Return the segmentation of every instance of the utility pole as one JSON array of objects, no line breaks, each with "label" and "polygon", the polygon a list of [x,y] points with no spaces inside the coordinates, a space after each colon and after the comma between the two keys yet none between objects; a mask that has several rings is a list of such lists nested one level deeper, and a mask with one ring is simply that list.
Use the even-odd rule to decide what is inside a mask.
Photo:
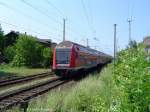
[{"label": "utility pole", "polygon": [[97,47],[97,46],[95,45],[94,47],[96,51]]},{"label": "utility pole", "polygon": [[86,41],[87,41],[87,47],[89,47],[88,37]]},{"label": "utility pole", "polygon": [[117,24],[114,24],[114,60],[116,60],[116,49],[117,51],[116,46],[116,30]]},{"label": "utility pole", "polygon": [[66,19],[63,19],[63,41],[65,41],[65,29],[66,23]]},{"label": "utility pole", "polygon": [[130,18],[128,19],[129,31],[129,42],[133,41],[132,40],[131,35],[131,26],[132,18]]}]

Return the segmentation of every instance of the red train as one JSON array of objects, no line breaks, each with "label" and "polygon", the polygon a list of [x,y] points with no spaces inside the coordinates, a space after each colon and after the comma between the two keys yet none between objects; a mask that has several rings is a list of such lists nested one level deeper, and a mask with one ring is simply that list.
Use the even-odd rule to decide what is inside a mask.
[{"label": "red train", "polygon": [[62,76],[66,76],[70,74],[68,73],[72,73],[81,70],[87,70],[91,68],[96,67],[100,65],[105,64],[111,61],[112,59],[112,57],[108,55],[93,49],[89,48],[90,47],[85,47],[76,43],[69,41],[63,41],[55,47],[53,55],[53,71],[57,74],[55,75]]}]

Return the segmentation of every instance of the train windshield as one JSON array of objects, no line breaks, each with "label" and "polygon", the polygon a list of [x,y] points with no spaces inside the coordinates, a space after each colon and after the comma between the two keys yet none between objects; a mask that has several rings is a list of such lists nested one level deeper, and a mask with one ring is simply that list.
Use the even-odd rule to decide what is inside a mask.
[{"label": "train windshield", "polygon": [[72,50],[68,49],[56,49],[56,64],[69,64],[70,60],[70,51]]}]

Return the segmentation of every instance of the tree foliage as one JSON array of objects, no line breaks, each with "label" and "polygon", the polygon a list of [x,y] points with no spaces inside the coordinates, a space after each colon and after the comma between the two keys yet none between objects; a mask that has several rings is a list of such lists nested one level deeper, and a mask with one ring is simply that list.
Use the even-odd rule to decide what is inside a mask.
[{"label": "tree foliage", "polygon": [[4,36],[4,31],[3,33],[2,29],[0,25],[0,54],[6,59],[1,61],[3,61],[11,63],[14,66],[20,66],[37,67],[47,67],[51,65],[52,65],[52,49],[44,46],[37,42],[37,38],[34,37],[30,35],[22,34],[21,34],[17,32],[12,31],[8,34]]},{"label": "tree foliage", "polygon": [[120,111],[123,112],[147,112],[149,111],[150,97],[150,93],[148,92],[150,89],[150,73],[149,68],[150,62],[145,59],[145,55],[144,48],[142,45],[143,44],[140,44],[136,47],[133,46],[125,50],[123,50],[120,52],[118,58],[119,56],[118,62],[115,64],[114,79],[117,86],[121,92],[122,93],[120,97]]},{"label": "tree foliage", "polygon": [[31,37],[33,36],[29,36],[22,34],[19,37],[19,38],[16,44],[15,43],[16,50],[16,54],[13,60],[12,64],[16,66],[34,66],[38,65],[40,56],[38,55],[37,54],[38,49],[39,51],[38,47],[39,49],[38,45],[39,46],[35,39],[36,38]]},{"label": "tree foliage", "polygon": [[5,39],[4,35],[4,31],[3,33],[2,28],[0,24],[0,53],[4,48],[4,37]]},{"label": "tree foliage", "polygon": [[127,47],[128,48],[135,48],[136,50],[137,46],[137,42],[135,40],[131,40],[133,41],[130,41]]},{"label": "tree foliage", "polygon": [[53,56],[52,49],[48,48],[44,48],[42,52],[43,54],[43,66],[46,67],[52,65],[52,58]]},{"label": "tree foliage", "polygon": [[19,32],[12,31],[6,35],[5,36],[5,41],[4,39],[5,46],[3,47],[6,47],[14,45],[17,41],[17,40],[19,37]]},{"label": "tree foliage", "polygon": [[16,50],[15,46],[8,46],[8,47],[4,49],[4,55],[7,61],[7,62],[11,62],[13,59],[16,53],[16,52],[15,48]]}]

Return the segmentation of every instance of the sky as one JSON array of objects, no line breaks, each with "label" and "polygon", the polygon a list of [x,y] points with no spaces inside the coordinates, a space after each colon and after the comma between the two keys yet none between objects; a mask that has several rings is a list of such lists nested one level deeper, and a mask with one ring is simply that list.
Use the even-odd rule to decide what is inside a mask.
[{"label": "sky", "polygon": [[150,12],[149,14],[150,9],[149,4],[150,6],[150,0],[0,0],[0,23],[5,34],[11,31],[11,30],[18,31],[22,33],[26,32],[31,35],[41,38],[46,39],[50,39],[54,42],[58,43],[62,41],[63,37],[63,19],[66,19],[66,39],[86,46],[87,44],[87,38],[90,47],[109,54],[113,55],[113,48],[114,28],[114,24],[117,24],[117,50],[124,49],[127,45],[129,41],[128,23],[128,19],[132,17],[131,30],[131,34],[132,40],[139,42],[143,41],[143,37],[150,35]]}]

